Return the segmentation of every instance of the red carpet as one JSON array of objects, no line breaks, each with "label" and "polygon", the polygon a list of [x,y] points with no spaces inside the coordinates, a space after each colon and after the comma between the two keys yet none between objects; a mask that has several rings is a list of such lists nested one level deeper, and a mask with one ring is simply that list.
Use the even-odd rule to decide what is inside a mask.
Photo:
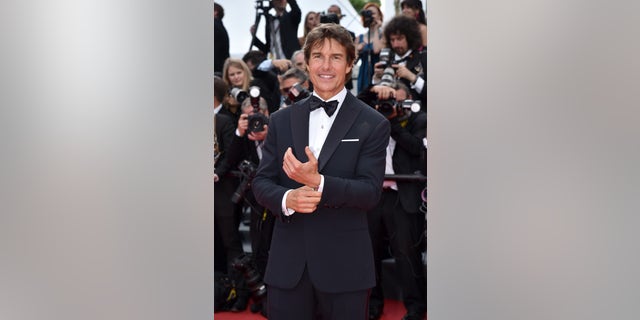
[{"label": "red carpet", "polygon": [[[402,302],[395,300],[390,300],[385,300],[384,312],[381,320],[399,320],[405,315],[406,311]],[[259,314],[254,314],[249,311],[249,307],[245,312],[241,313],[223,312],[219,312],[214,314],[214,320],[264,320],[266,319]]]}]

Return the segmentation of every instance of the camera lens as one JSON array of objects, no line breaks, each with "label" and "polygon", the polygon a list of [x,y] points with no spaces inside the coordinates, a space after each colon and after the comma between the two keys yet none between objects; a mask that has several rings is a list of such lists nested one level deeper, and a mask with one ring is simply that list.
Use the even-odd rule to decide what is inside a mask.
[{"label": "camera lens", "polygon": [[248,97],[249,97],[249,94],[245,91],[242,90],[242,89],[234,87],[234,88],[231,89],[230,93],[233,98],[240,104]]},{"label": "camera lens", "polygon": [[385,68],[379,84],[381,85],[388,86],[393,86],[395,83],[395,71],[392,67],[388,67],[386,68]]}]

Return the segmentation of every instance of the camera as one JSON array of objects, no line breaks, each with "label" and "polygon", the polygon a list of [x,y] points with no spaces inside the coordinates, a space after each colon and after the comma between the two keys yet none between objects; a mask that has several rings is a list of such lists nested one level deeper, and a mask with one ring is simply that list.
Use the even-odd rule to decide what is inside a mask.
[{"label": "camera", "polygon": [[378,105],[378,109],[377,109],[380,113],[386,117],[390,116],[393,112],[397,105],[397,101],[395,99],[391,98],[390,99],[380,100],[376,100],[374,101],[374,105]]},{"label": "camera", "polygon": [[310,96],[311,94],[308,89],[304,88],[300,83],[295,83],[289,90],[287,99],[291,103],[287,103],[288,105],[299,101]]},{"label": "camera", "polygon": [[251,296],[256,304],[261,303],[265,299],[267,294],[267,290],[261,276],[255,267],[251,255],[247,254],[243,254],[237,258],[232,262],[232,267],[242,273],[242,275],[246,282],[247,286],[250,291]]},{"label": "camera", "polygon": [[420,111],[421,109],[421,102],[418,100],[403,100],[401,104],[401,108],[405,110],[409,110],[414,113],[416,113]]},{"label": "camera", "polygon": [[340,19],[339,18],[337,14],[333,13],[329,13],[321,12],[320,15],[320,23],[330,23],[339,24]]},{"label": "camera", "polygon": [[416,113],[421,110],[421,106],[420,101],[416,100],[410,100],[408,99],[400,102],[392,98],[391,99],[381,100],[374,100],[374,105],[378,105],[378,111],[386,117],[390,116],[395,110],[398,115],[404,115],[408,116],[411,112]]},{"label": "camera", "polygon": [[251,132],[260,132],[264,130],[264,125],[268,123],[268,120],[265,115],[260,112],[260,88],[256,86],[252,86],[249,90],[250,96],[250,101],[253,108],[253,113],[248,116],[248,130]]},{"label": "camera", "polygon": [[391,54],[392,52],[390,48],[382,48],[379,54],[379,62],[381,62],[383,63],[382,67],[385,68],[391,65]]},{"label": "camera", "polygon": [[379,85],[390,86],[390,87],[394,86],[396,81],[395,78],[395,72],[394,68],[390,67],[386,67],[383,72]]},{"label": "camera", "polygon": [[272,5],[271,0],[256,0],[256,9],[261,9],[266,12],[272,8]]},{"label": "camera", "polygon": [[248,96],[249,98],[249,94],[245,91],[239,88],[235,87],[230,90],[230,94],[240,105]]},{"label": "camera", "polygon": [[360,13],[363,18],[363,25],[365,28],[369,28],[370,27],[372,22],[373,22],[373,18],[372,11],[367,9],[363,10]]},{"label": "camera", "polygon": [[242,179],[236,190],[231,197],[231,201],[235,204],[237,204],[243,199],[246,192],[250,187],[251,182],[255,176],[257,170],[257,166],[252,162],[248,160],[243,160],[238,166]]}]

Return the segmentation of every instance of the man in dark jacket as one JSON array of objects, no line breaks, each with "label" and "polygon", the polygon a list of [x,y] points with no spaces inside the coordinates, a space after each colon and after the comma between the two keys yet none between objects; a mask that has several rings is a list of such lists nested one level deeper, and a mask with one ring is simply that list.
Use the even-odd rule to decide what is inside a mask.
[{"label": "man in dark jacket", "polygon": [[253,183],[253,191],[257,200],[277,217],[274,228],[265,277],[268,293],[269,320],[294,319],[366,319],[369,289],[375,285],[375,270],[367,220],[367,211],[373,208],[379,199],[384,176],[385,150],[389,135],[389,121],[347,91],[344,86],[345,80],[350,76],[355,58],[355,46],[347,30],[337,24],[322,24],[307,34],[304,51],[310,78],[315,87],[312,95],[272,114],[259,168]]},{"label": "man in dark jacket", "polygon": [[[401,82],[409,88],[414,99],[422,101],[422,111],[427,111],[427,51],[422,45],[422,39],[418,23],[415,19],[404,16],[396,16],[385,25],[384,32],[384,37],[387,45],[392,51],[390,59],[396,80]],[[374,67],[375,73],[373,79],[374,84],[379,83],[384,71],[383,62],[377,62]]]},{"label": "man in dark jacket", "polygon": [[[424,187],[424,182],[417,180],[395,180],[389,179],[384,181],[382,196],[377,206],[368,213],[369,229],[373,246],[376,265],[376,287],[371,291],[369,319],[379,319],[383,309],[384,297],[382,290],[381,269],[382,256],[385,240],[388,239],[392,254],[395,259],[396,273],[407,313],[402,320],[422,320],[426,312],[426,271],[422,256],[423,233],[425,217],[418,209],[422,203],[421,193]],[[398,104],[411,98],[410,90],[399,81],[392,86],[377,85],[366,89],[357,97],[373,106],[386,116],[391,125],[390,139],[387,148],[386,175],[406,175],[427,174],[423,170],[424,138],[426,134],[427,115],[416,106],[410,110]],[[394,105],[392,101],[399,102]]]},{"label": "man in dark jacket", "polygon": [[[254,45],[267,55],[271,53],[270,58],[275,59],[290,59],[292,55],[295,51],[300,49],[298,38],[298,27],[300,23],[302,15],[300,8],[295,0],[271,0],[271,4],[276,13],[275,17],[267,12],[263,12],[266,18],[265,33],[265,44],[256,37],[253,37],[252,45]],[[255,34],[257,26],[253,25],[251,29],[252,36]],[[286,11],[287,2],[289,3],[292,11]]]}]

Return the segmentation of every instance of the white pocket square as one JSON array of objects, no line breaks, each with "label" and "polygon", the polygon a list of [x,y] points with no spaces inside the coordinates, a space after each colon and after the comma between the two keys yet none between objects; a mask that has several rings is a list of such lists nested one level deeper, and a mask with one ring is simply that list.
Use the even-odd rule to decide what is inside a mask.
[{"label": "white pocket square", "polygon": [[359,139],[342,139],[341,142],[355,142],[359,141]]}]

